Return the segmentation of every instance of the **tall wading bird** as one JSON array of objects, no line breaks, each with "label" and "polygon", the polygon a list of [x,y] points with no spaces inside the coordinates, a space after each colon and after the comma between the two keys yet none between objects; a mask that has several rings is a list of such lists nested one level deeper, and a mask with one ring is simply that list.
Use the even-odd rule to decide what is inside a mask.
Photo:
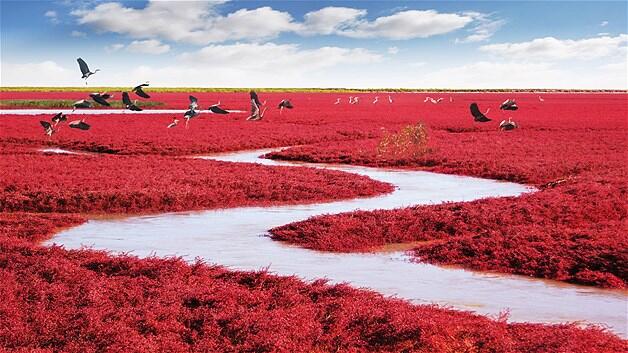
[{"label": "tall wading bird", "polygon": [[136,105],[137,101],[133,102],[130,101],[129,95],[127,92],[123,92],[122,95],[122,99],[124,106],[125,104],[126,109],[128,109],[132,111],[142,111],[142,109]]},{"label": "tall wading bird", "polygon": [[90,93],[89,95],[93,100],[101,105],[106,106],[110,106],[110,103],[106,100],[114,96],[105,92],[101,93]]},{"label": "tall wading bird", "polygon": [[540,96],[538,96],[538,98],[540,102],[544,102],[544,99]]},{"label": "tall wading bird", "polygon": [[378,103],[379,98],[380,97],[376,96],[373,101],[372,104],[374,104]]},{"label": "tall wading bird", "polygon": [[146,87],[150,85],[149,84],[147,81],[146,83],[135,86],[132,90],[135,94],[143,98],[145,98],[147,99],[151,97],[146,93],[143,91],[142,87]]},{"label": "tall wading bird", "polygon": [[68,124],[69,127],[72,128],[86,131],[90,129],[90,125],[88,124],[84,121],[86,119],[83,119],[79,120],[75,120],[69,123]]},{"label": "tall wading bird", "polygon": [[266,105],[266,101],[263,102],[265,103],[260,103],[259,98],[256,92],[252,90],[248,93],[250,93],[251,109],[251,115],[245,120],[250,121],[257,121],[262,119],[267,108],[265,106],[262,111],[260,108]]},{"label": "tall wading bird", "polygon": [[57,132],[56,131],[50,123],[46,121],[40,121],[40,123],[44,129],[46,135],[50,137],[51,137],[53,133]]},{"label": "tall wading bird", "polygon": [[336,102],[334,104],[336,105],[341,103],[341,98],[337,98]]},{"label": "tall wading bird", "polygon": [[[470,106],[470,110],[471,114],[474,118],[474,121],[479,122],[487,122],[492,120],[490,119],[483,114],[479,109],[477,103],[473,102]],[[489,109],[486,113],[488,113]]]},{"label": "tall wading bird", "polygon": [[505,120],[502,121],[499,126],[500,130],[505,131],[509,131],[518,128],[518,126],[515,122],[510,119],[509,117],[507,121]]},{"label": "tall wading bird", "polygon": [[100,69],[96,69],[92,72],[89,68],[86,62],[81,58],[77,58],[77,61],[79,65],[80,70],[82,74],[82,78],[85,79],[85,83],[87,86],[87,79],[92,75],[99,71],[100,71]]},{"label": "tall wading bird", "polygon": [[185,126],[187,130],[189,122],[189,121],[199,115],[199,114],[196,110],[192,109],[190,109],[184,113],[184,119],[186,119],[186,122]]},{"label": "tall wading bird", "polygon": [[510,110],[515,111],[519,108],[518,107],[514,99],[507,99],[500,105],[500,109],[503,110]]},{"label": "tall wading bird", "polygon": [[280,110],[280,114],[281,114],[284,108],[291,109],[293,109],[294,108],[291,102],[287,99],[283,99],[278,105],[278,109]]},{"label": "tall wading bird", "polygon": [[54,124],[54,126],[58,125],[61,122],[67,121],[67,115],[65,115],[61,112],[59,112],[51,118],[51,120]]},{"label": "tall wading bird", "polygon": [[191,95],[189,95],[189,109],[192,110],[196,110],[198,107],[198,99],[195,97]]},{"label": "tall wading bird", "polygon": [[73,110],[71,111],[75,111],[77,109],[86,108],[90,108],[92,107],[92,103],[91,102],[84,99],[82,100],[80,100],[73,103]]},{"label": "tall wading bird", "polygon": [[209,110],[213,113],[218,114],[229,114],[229,112],[228,111],[221,108],[220,105],[221,104],[220,101],[219,102],[215,104],[210,106],[208,109]]},{"label": "tall wading bird", "polygon": [[392,104],[393,102],[393,100],[391,96],[389,94],[388,98],[389,104]]}]

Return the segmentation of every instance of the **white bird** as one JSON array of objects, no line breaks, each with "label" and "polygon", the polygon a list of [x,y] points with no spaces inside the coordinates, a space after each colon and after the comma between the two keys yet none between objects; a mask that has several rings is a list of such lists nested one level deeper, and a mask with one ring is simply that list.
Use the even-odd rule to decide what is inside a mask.
[{"label": "white bird", "polygon": [[451,96],[450,95],[449,100],[450,103],[453,102],[453,97]]},{"label": "white bird", "polygon": [[538,98],[540,102],[544,102],[544,99],[540,96],[538,96]]},{"label": "white bird", "polygon": [[358,104],[359,102],[359,97],[356,96],[351,104]]},{"label": "white bird", "polygon": [[499,126],[500,130],[504,131],[508,131],[516,129],[518,127],[516,123],[510,119],[509,117],[507,121],[505,120],[502,121]]},{"label": "white bird", "polygon": [[166,127],[168,128],[172,128],[178,125],[179,120],[175,117],[174,117],[172,122]]},{"label": "white bird", "polygon": [[378,102],[379,97],[377,96],[376,96],[372,103],[375,104]]},{"label": "white bird", "polygon": [[389,94],[388,98],[389,104],[392,104],[393,102],[393,100]]},{"label": "white bird", "polygon": [[349,96],[349,104],[353,104],[353,97],[351,96]]},{"label": "white bird", "polygon": [[337,98],[337,100],[334,104],[336,105],[341,103],[341,98]]}]

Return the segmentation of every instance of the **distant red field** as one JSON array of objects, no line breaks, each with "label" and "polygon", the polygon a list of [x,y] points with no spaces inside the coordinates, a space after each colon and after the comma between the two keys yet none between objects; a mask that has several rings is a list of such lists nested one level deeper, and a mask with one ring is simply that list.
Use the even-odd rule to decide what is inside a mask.
[{"label": "distant red field", "polygon": [[[54,115],[28,116],[5,114],[0,118],[0,211],[0,293],[5,300],[0,303],[0,346],[8,349],[82,351],[188,351],[267,351],[274,347],[283,351],[536,352],[558,351],[621,352],[628,348],[624,340],[595,328],[584,329],[571,325],[514,324],[430,306],[415,306],[344,286],[332,286],[257,273],[243,273],[170,259],[138,259],[126,256],[116,258],[101,252],[41,248],[37,244],[59,228],[82,223],[87,213],[133,213],[318,201],[379,194],[390,191],[389,186],[358,177],[325,171],[243,166],[184,158],[190,155],[257,148],[300,145],[268,157],[289,160],[399,167],[474,176],[532,184],[540,191],[522,197],[325,216],[273,229],[274,239],[326,251],[370,251],[387,244],[424,241],[413,250],[417,260],[623,289],[628,285],[628,241],[624,235],[627,210],[626,163],[628,155],[626,94],[543,94],[539,94],[433,93],[271,93],[260,92],[261,97],[270,107],[262,122],[245,121],[247,114],[203,115],[191,121],[190,127],[166,128],[173,115],[69,115],[71,120],[85,117],[92,127],[88,132],[62,126],[52,137],[45,136],[39,121]],[[410,157],[384,155],[377,150],[383,136],[420,121],[428,128],[428,153]],[[204,108],[219,101],[228,109],[249,110],[247,93],[195,93]],[[1,99],[85,99],[87,92],[2,92]],[[153,100],[165,103],[159,109],[187,109],[187,93],[151,93]],[[474,101],[495,120],[486,124],[473,123],[468,107]],[[40,147],[57,147],[99,154],[63,156],[38,153]],[[497,131],[498,122],[511,116],[521,128],[510,132]],[[516,98],[520,110],[506,113],[497,108],[505,98]],[[296,108],[280,113],[275,104],[288,97]],[[425,96],[444,98],[441,104],[424,103]],[[348,105],[348,96],[360,96],[360,104]]]}]

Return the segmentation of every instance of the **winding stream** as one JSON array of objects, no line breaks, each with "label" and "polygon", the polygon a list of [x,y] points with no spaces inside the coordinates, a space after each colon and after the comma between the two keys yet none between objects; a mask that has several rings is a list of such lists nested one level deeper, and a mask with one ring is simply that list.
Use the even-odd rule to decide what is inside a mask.
[{"label": "winding stream", "polygon": [[263,207],[245,207],[195,212],[173,213],[117,219],[91,220],[80,226],[61,232],[45,243],[62,245],[70,249],[88,247],[139,256],[180,256],[189,261],[199,258],[237,270],[259,270],[265,268],[279,275],[295,275],[306,280],[328,278],[332,283],[347,282],[354,286],[369,288],[384,294],[407,299],[417,304],[434,303],[490,315],[497,315],[500,311],[510,310],[510,321],[523,321],[553,323],[576,321],[604,325],[623,337],[627,336],[628,300],[625,292],[600,289],[516,276],[489,274],[422,264],[412,263],[410,257],[401,252],[338,254],[308,250],[274,241],[266,236],[268,229],[317,215],[361,210],[390,209],[421,204],[432,204],[450,201],[468,201],[486,197],[515,196],[535,190],[522,185],[490,180],[417,171],[406,171],[343,165],[319,165],[276,161],[258,158],[274,149],[265,149],[208,156],[199,158],[233,162],[256,163],[273,166],[291,166],[300,165],[337,170],[362,175],[395,185],[395,192],[382,196],[316,204]]}]

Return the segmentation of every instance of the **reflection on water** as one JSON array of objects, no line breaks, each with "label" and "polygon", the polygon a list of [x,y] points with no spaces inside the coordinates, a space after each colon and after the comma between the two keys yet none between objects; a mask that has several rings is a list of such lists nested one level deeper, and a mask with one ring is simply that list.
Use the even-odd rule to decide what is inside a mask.
[{"label": "reflection on water", "polygon": [[[191,261],[198,257],[214,263],[241,270],[258,270],[264,268],[281,275],[296,275],[304,279],[328,278],[332,283],[347,282],[357,287],[363,287],[410,300],[415,303],[435,303],[494,316],[507,308],[512,321],[552,322],[583,321],[607,325],[622,336],[626,336],[627,297],[624,292],[561,284],[517,276],[486,274],[411,262],[411,258],[399,251],[361,254],[340,254],[319,252],[286,245],[272,240],[265,236],[270,228],[305,219],[315,215],[361,210],[388,209],[421,204],[432,204],[450,201],[468,201],[484,197],[515,196],[535,190],[522,185],[489,180],[416,171],[403,171],[353,166],[308,165],[318,168],[326,168],[364,175],[373,179],[394,184],[396,188],[395,192],[383,196],[317,204],[265,207],[247,207],[197,212],[175,213],[108,220],[92,220],[82,225],[60,233],[48,242],[63,245],[67,248],[78,248],[85,246],[117,252],[127,252],[139,256],[180,256]],[[226,161],[295,166],[293,163],[259,159],[259,156],[272,150],[259,150],[224,154],[200,158]]]}]

